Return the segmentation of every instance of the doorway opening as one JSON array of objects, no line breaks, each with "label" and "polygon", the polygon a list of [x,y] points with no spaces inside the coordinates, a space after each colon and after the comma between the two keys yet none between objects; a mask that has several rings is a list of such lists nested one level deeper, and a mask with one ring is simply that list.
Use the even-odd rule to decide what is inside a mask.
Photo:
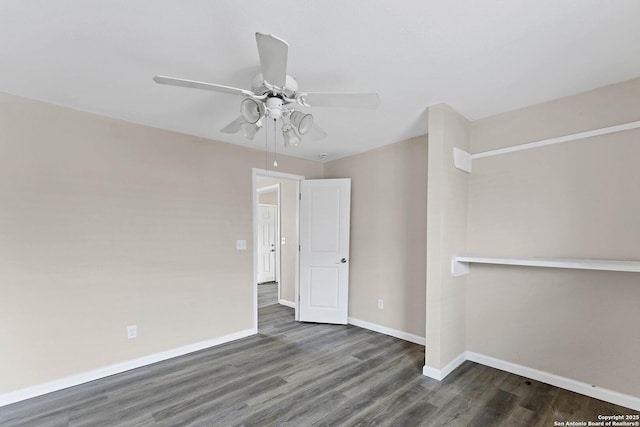
[{"label": "doorway opening", "polygon": [[258,232],[256,237],[258,246],[258,264],[257,281],[259,284],[271,282],[279,282],[279,262],[279,256],[280,254],[279,245],[276,245],[276,239],[280,241],[280,184],[276,184],[258,188]]},{"label": "doorway opening", "polygon": [[280,256],[281,252],[280,245],[281,240],[280,227],[280,183],[264,186],[258,180],[258,231],[256,236],[258,248],[258,270],[257,274],[258,294],[258,308],[278,303],[281,294],[280,285]]},{"label": "doorway opening", "polygon": [[[254,328],[258,328],[258,308],[269,304],[279,304],[294,308],[294,317],[298,321],[297,304],[298,297],[299,239],[299,203],[300,183],[304,176],[258,169],[253,169],[253,173],[254,271],[253,277],[254,299]],[[268,218],[275,211],[275,219]]]}]

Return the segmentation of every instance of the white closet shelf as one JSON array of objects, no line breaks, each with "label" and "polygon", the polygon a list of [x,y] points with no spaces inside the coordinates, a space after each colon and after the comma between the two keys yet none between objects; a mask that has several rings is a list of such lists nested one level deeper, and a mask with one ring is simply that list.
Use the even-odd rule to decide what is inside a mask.
[{"label": "white closet shelf", "polygon": [[466,256],[453,256],[451,264],[451,272],[454,277],[462,276],[469,273],[469,263],[523,266],[572,269],[580,269],[610,271],[631,272],[640,272],[640,261],[603,260],[585,259],[540,258],[523,258],[501,257]]}]

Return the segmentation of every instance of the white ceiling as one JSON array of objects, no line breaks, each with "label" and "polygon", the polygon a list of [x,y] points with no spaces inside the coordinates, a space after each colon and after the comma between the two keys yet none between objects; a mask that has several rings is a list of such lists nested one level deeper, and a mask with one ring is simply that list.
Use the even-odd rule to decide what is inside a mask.
[{"label": "white ceiling", "polygon": [[164,129],[247,146],[264,147],[264,130],[252,142],[218,131],[238,116],[240,98],[230,95],[154,84],[152,76],[160,74],[250,89],[252,76],[260,70],[254,32],[275,34],[289,43],[288,72],[297,79],[302,91],[378,91],[382,102],[377,110],[312,108],[315,120],[330,136],[322,141],[305,141],[287,154],[317,160],[320,152],[330,153],[329,160],[349,155],[426,133],[426,107],[444,101],[472,120],[640,76],[640,0],[442,0],[436,1],[312,0],[0,0],[0,91]]}]

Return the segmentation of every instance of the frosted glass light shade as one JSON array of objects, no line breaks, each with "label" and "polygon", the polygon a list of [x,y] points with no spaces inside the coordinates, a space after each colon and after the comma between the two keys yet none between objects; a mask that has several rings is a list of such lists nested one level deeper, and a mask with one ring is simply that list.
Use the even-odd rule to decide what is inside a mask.
[{"label": "frosted glass light shade", "polygon": [[256,134],[260,129],[260,126],[250,123],[243,123],[240,125],[240,129],[244,137],[250,140],[253,140]]},{"label": "frosted glass light shade", "polygon": [[293,127],[290,126],[284,129],[283,128],[284,146],[288,147],[292,145],[295,147],[301,142],[301,138],[298,136]]},{"label": "frosted glass light shade", "polygon": [[262,116],[264,112],[264,108],[263,104],[249,98],[247,98],[242,101],[241,106],[241,115],[247,123],[254,124],[258,122]]},{"label": "frosted glass light shade", "polygon": [[299,111],[295,111],[290,115],[291,122],[295,127],[297,131],[300,135],[304,135],[312,128],[313,124],[313,117],[311,114],[307,114]]}]

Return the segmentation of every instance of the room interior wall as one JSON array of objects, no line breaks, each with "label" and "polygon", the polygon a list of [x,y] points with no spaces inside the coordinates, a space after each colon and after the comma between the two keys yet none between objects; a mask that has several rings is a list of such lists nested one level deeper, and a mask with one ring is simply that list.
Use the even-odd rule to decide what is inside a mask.
[{"label": "room interior wall", "polygon": [[[421,136],[364,153],[329,162],[324,165],[325,178],[351,178],[352,185],[350,251],[350,281],[349,316],[356,319],[422,337],[425,333],[426,218],[427,136]],[[383,309],[378,309],[378,298],[383,300]]]},{"label": "room interior wall", "polygon": [[467,249],[467,216],[468,174],[453,167],[453,147],[468,151],[469,143],[469,122],[445,103],[429,107],[428,112],[429,122],[428,126],[429,136],[427,194],[427,222],[426,257],[427,261],[426,336],[426,359],[423,373],[438,379],[446,375],[448,369],[453,369],[452,365],[465,353],[466,277],[452,277],[450,270],[451,257]]},{"label": "room interior wall", "polygon": [[262,188],[276,184],[280,184],[280,237],[285,239],[285,243],[280,242],[280,257],[281,261],[280,270],[280,299],[293,304],[295,300],[296,247],[297,235],[297,197],[296,182],[293,180],[269,178],[261,178],[257,188]]},{"label": "room interior wall", "polygon": [[[468,254],[510,257],[544,257],[629,260],[640,261],[640,201],[638,186],[640,182],[640,130],[636,129],[569,142],[474,160],[469,189],[469,235]],[[640,370],[633,368],[640,364],[640,342],[634,332],[640,300],[640,274],[518,267],[472,265],[467,281],[467,350],[640,398]],[[640,120],[640,79],[625,82],[477,121],[471,125],[471,152],[476,153]]]},{"label": "room interior wall", "polygon": [[273,190],[275,191],[271,191],[258,194],[258,203],[261,204],[265,204],[276,205],[278,204],[277,197],[277,191]]},{"label": "room interior wall", "polygon": [[[0,320],[0,394],[171,349],[253,328],[252,250],[236,251],[236,239],[247,240],[247,248],[252,248],[252,168],[264,166],[264,155],[260,151],[151,128],[11,96],[0,94]],[[313,178],[323,176],[322,164],[281,155],[279,170]],[[138,337],[127,340],[126,326],[137,325]]]}]

